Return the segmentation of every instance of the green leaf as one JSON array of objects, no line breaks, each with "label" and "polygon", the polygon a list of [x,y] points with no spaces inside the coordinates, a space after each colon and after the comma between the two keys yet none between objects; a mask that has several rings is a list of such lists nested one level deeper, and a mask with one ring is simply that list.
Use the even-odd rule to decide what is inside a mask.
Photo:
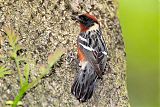
[{"label": "green leaf", "polygon": [[36,79],[32,81],[32,82],[28,84],[28,89],[30,89],[34,87],[34,86],[38,84],[41,79],[42,78],[49,73],[50,68],[57,62],[64,53],[62,49],[55,49],[57,50],[53,53],[55,54],[50,54],[48,58],[48,66],[47,67],[44,65],[41,66],[40,69],[42,72],[40,76]]},{"label": "green leaf", "polygon": [[48,70],[46,66],[47,65],[41,64],[43,65],[40,65],[39,69],[41,74],[43,74],[44,72],[48,72],[45,70]]},{"label": "green leaf", "polygon": [[[47,67],[43,66],[39,68],[43,71],[42,73],[38,78],[34,80],[30,83],[28,85],[28,82],[25,82],[19,92],[17,96],[16,96],[14,101],[12,107],[16,107],[18,103],[24,95],[26,92],[28,90],[32,88],[36,85],[38,84],[42,77],[43,78],[49,71],[49,69],[52,65],[53,67],[53,63],[54,65],[58,59],[63,55],[63,51],[60,49],[57,50],[53,53],[55,54],[50,54],[50,56],[48,58],[48,64],[49,68]],[[29,65],[27,64],[26,63],[25,70],[24,74],[26,79],[28,79],[29,73]]]},{"label": "green leaf", "polygon": [[60,58],[64,53],[62,49],[56,49],[54,53],[49,55],[48,58],[48,65],[50,69]]},{"label": "green leaf", "polygon": [[15,48],[16,53],[18,50],[22,49],[22,48],[18,43],[17,45],[16,43]]},{"label": "green leaf", "polygon": [[6,27],[4,28],[6,35],[7,33],[9,44],[13,47],[14,44],[13,39],[14,33],[12,29],[8,27]]},{"label": "green leaf", "polygon": [[19,39],[19,37],[17,35],[16,36],[14,31],[13,28],[9,27],[5,27],[4,30],[8,37],[9,44],[11,45],[13,49],[16,47],[17,42]]},{"label": "green leaf", "polygon": [[10,51],[8,52],[11,58],[11,59],[15,59],[17,55],[16,56],[16,52]]},{"label": "green leaf", "polygon": [[15,44],[16,46],[18,39],[19,41],[19,37],[16,35],[15,34],[13,30],[12,33],[13,31],[12,38],[13,44]]},{"label": "green leaf", "polygon": [[0,78],[3,78],[5,75],[10,74],[11,74],[11,71],[3,66],[0,66]]},{"label": "green leaf", "polygon": [[[13,101],[10,100],[5,102],[7,103],[5,104],[9,105],[13,105]],[[22,101],[18,101],[17,105],[23,105]]]},{"label": "green leaf", "polygon": [[12,107],[16,107],[18,104],[18,103],[24,95],[28,89],[28,83],[24,83],[17,96],[15,97]]}]

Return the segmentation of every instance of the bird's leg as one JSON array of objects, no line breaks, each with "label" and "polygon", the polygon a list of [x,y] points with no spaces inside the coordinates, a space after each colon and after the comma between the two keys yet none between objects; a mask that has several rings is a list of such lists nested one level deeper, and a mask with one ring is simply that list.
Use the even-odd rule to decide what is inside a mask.
[{"label": "bird's leg", "polygon": [[77,59],[75,57],[74,51],[73,53],[73,50],[69,51],[68,50],[66,57],[66,64],[68,65],[72,63],[73,61],[73,60]]}]

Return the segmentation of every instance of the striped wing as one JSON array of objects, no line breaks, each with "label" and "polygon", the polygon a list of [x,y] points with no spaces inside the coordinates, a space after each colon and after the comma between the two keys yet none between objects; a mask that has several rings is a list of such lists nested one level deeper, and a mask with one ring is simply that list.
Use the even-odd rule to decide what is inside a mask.
[{"label": "striped wing", "polygon": [[87,32],[83,32],[79,34],[77,41],[79,47],[82,51],[89,62],[93,65],[96,70],[98,76],[101,77],[102,77],[102,73],[104,70],[104,69],[106,62],[107,57],[106,46],[100,29],[95,29],[97,30],[88,30]]}]

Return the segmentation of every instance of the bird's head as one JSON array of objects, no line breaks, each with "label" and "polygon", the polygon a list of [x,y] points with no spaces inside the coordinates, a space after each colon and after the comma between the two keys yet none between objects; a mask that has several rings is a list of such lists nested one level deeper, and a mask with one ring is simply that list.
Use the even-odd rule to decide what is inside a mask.
[{"label": "bird's head", "polygon": [[74,15],[73,14],[72,19],[75,20],[80,23],[81,32],[85,32],[86,31],[90,28],[96,24],[98,24],[99,26],[99,24],[96,17],[87,13],[85,14],[80,15],[76,16]]}]

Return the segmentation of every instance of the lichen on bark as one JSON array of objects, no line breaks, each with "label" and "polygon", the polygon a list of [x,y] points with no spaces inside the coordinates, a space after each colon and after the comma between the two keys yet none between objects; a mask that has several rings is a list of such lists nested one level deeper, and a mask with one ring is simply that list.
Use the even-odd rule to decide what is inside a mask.
[{"label": "lichen on bark", "polygon": [[[50,0],[0,0],[0,26],[1,32],[3,26],[9,25],[13,27],[18,35],[20,36],[20,40],[17,42],[26,50],[25,54],[29,55],[30,60],[34,60],[36,64],[42,64],[46,63],[47,57],[49,53],[53,52],[58,47],[62,46],[66,48],[66,52],[72,50],[76,53],[76,38],[79,32],[79,28],[75,22],[71,20],[71,15],[77,13],[81,14],[84,13],[89,12],[97,17],[100,22],[101,27],[104,38],[108,47],[110,59],[109,61],[110,71],[105,74],[102,81],[99,81],[95,92],[91,100],[85,103],[80,103],[71,95],[70,90],[72,82],[73,82],[76,69],[70,65],[66,65],[65,61],[66,53],[64,56],[62,63],[59,67],[54,68],[51,74],[43,79],[36,87],[27,92],[23,99],[24,106],[27,105],[36,107],[55,107],[59,106],[64,107],[75,107],[79,106],[81,107],[85,106],[90,107],[129,107],[128,95],[126,85],[126,58],[125,50],[120,24],[117,15],[117,7],[118,5],[116,0]],[[0,105],[1,107],[5,106],[5,100],[11,100],[17,93],[19,88],[16,73],[12,74],[14,75],[7,76],[3,79],[0,79],[0,87],[2,87],[0,90]],[[2,60],[0,63],[9,66],[13,71],[15,67],[12,61]],[[10,50],[5,39],[2,47],[3,53],[7,55],[7,50]],[[36,68],[33,64],[33,68],[31,73],[34,79],[37,75]],[[5,35],[2,34],[3,38],[6,38]]]}]

